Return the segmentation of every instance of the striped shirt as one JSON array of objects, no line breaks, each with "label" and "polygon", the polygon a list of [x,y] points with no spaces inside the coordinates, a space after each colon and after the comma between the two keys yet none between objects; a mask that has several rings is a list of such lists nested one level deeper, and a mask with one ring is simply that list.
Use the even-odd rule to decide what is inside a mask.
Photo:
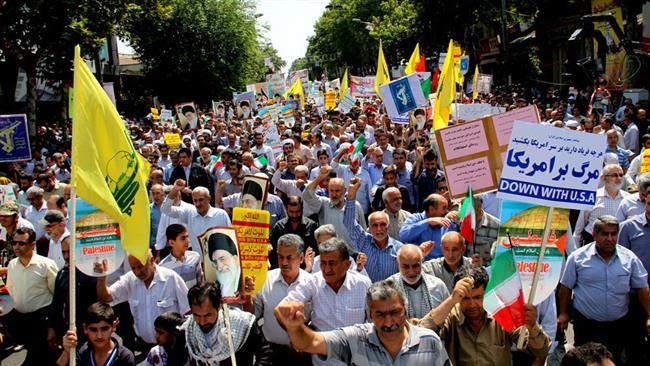
[{"label": "striped shirt", "polygon": [[349,244],[355,251],[359,251],[365,253],[367,257],[367,262],[365,266],[368,272],[370,279],[374,282],[383,280],[398,272],[399,268],[397,264],[397,253],[399,248],[404,244],[388,236],[388,242],[385,248],[381,249],[376,245],[372,235],[364,230],[355,220],[356,212],[356,201],[350,200],[346,200],[343,220],[344,224],[348,229],[351,240]]},{"label": "striped shirt", "polygon": [[617,219],[621,222],[626,220],[632,217],[640,214],[645,213],[645,201],[642,201],[638,193],[625,197],[619,205],[615,215]]},{"label": "striped shirt", "polygon": [[201,264],[201,258],[198,253],[190,250],[187,250],[184,254],[182,261],[177,258],[170,253],[167,257],[160,261],[159,265],[163,267],[168,268],[176,272],[185,282],[188,288],[190,288],[202,281],[203,275]]},{"label": "striped shirt", "polygon": [[[366,319],[365,304],[366,291],[372,285],[369,278],[349,270],[340,289],[336,292],[327,284],[321,272],[316,273],[304,283],[300,283],[295,289],[291,290],[283,301],[293,301],[311,304],[311,311],[309,315],[312,324],[317,331],[325,331],[347,326],[364,323]],[[339,363],[319,361],[316,355],[312,359],[315,366],[326,365],[343,365]]]},{"label": "striped shirt", "polygon": [[583,230],[589,233],[593,233],[593,226],[597,218],[603,215],[615,215],[618,208],[623,199],[630,195],[630,194],[620,189],[614,199],[607,193],[605,187],[597,189],[596,194],[596,201],[594,207],[589,210],[581,210],[574,231],[574,239],[576,243],[580,243]]}]

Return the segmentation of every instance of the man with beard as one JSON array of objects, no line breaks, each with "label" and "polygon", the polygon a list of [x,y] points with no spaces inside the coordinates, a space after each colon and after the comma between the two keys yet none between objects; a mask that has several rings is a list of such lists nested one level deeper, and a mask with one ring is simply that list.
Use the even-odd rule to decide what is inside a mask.
[{"label": "man with beard", "polygon": [[[300,268],[304,258],[304,243],[300,236],[293,234],[287,234],[280,237],[277,244],[277,260],[273,265],[280,268],[269,271],[263,286],[259,292],[253,296],[246,296],[247,303],[243,306],[245,310],[255,314],[256,318],[264,318],[262,330],[273,352],[273,364],[280,365],[290,360],[292,365],[311,365],[311,358],[307,354],[295,352],[291,347],[287,333],[278,322],[274,315],[274,309],[288,294],[292,290],[308,281],[311,275]],[[247,276],[246,281],[247,290],[254,287],[254,278]]]},{"label": "man with beard", "polygon": [[366,309],[373,324],[358,324],[324,332],[313,331],[305,325],[305,312],[303,303],[282,303],[276,309],[275,313],[280,322],[286,327],[294,347],[318,355],[321,360],[327,360],[331,365],[335,360],[354,365],[385,365],[408,366],[425,365],[448,366],[450,362],[440,339],[432,331],[409,324],[407,320],[407,300],[403,292],[389,279],[372,285],[366,292]]},{"label": "man with beard", "polygon": [[[220,285],[216,283],[204,283],[192,287],[187,294],[187,299],[190,305],[192,314],[182,326],[177,340],[185,343],[184,349],[187,353],[185,359],[189,358],[190,365],[202,366],[225,365],[236,364],[242,366],[268,366],[273,365],[269,346],[259,326],[255,321],[254,315],[226,305],[222,307],[222,297]],[[182,360],[175,364],[182,365],[187,360]],[[235,360],[230,359],[233,352],[235,356]],[[232,338],[232,352],[229,344]]]},{"label": "man with beard", "polygon": [[589,233],[593,233],[593,225],[597,218],[603,215],[615,215],[616,211],[623,199],[630,195],[630,194],[621,189],[623,185],[624,178],[623,169],[617,164],[608,164],[603,169],[601,177],[604,183],[604,187],[598,189],[596,193],[596,201],[594,207],[589,210],[582,210],[579,215],[575,226],[574,235],[574,240],[577,245],[582,246],[593,241],[593,236]]},{"label": "man with beard", "polygon": [[407,300],[407,316],[409,320],[415,318],[416,322],[427,314],[439,305],[449,296],[449,292],[445,284],[441,280],[430,274],[422,273],[423,254],[420,248],[412,244],[405,244],[398,252],[397,261],[399,268],[399,273],[395,274],[391,277],[395,282],[396,286],[400,288],[406,296]]},{"label": "man with beard", "polygon": [[425,198],[437,190],[437,182],[443,179],[444,175],[442,171],[438,169],[438,156],[433,149],[428,149],[424,150],[424,147],[418,147],[416,151],[417,158],[415,167],[412,172],[411,181],[412,179],[416,206],[418,211],[422,210]]},{"label": "man with beard", "polygon": [[[149,349],[155,345],[156,339],[154,321],[159,315],[169,311],[173,311],[185,315],[190,309],[187,299],[187,288],[183,279],[173,270],[159,266],[155,262],[151,253],[144,264],[130,254],[127,259],[132,270],[120,277],[118,281],[107,287],[107,276],[98,277],[96,289],[99,302],[117,304],[128,301],[135,323],[136,334],[145,342],[143,349]],[[104,274],[107,270],[106,264],[95,263],[95,271]]]},{"label": "man with beard", "polygon": [[267,166],[272,167],[276,166],[275,156],[273,152],[271,147],[264,145],[264,138],[263,134],[259,132],[256,132],[253,134],[255,145],[250,151],[258,156],[265,155],[267,159]]},{"label": "man with beard", "polygon": [[227,297],[233,297],[238,296],[241,292],[241,269],[237,247],[233,241],[228,235],[221,233],[213,233],[208,240],[208,250],[210,261],[216,274],[216,280],[220,283],[222,291],[222,296]]},{"label": "man with beard", "polygon": [[412,214],[409,212],[402,209],[403,196],[400,190],[395,187],[388,187],[382,192],[381,197],[385,208],[383,211],[389,216],[389,225],[388,230],[389,236],[396,240],[399,240],[399,232],[404,223]]},{"label": "man with beard", "polygon": [[[290,310],[298,307],[303,314],[311,319],[311,326],[319,331],[325,331],[347,326],[364,323],[366,318],[363,296],[371,285],[371,280],[355,271],[349,271],[351,259],[348,245],[339,238],[331,238],[319,244],[321,270],[312,276],[309,280],[293,289],[281,303],[279,307],[287,306]],[[324,362],[315,357],[311,357],[316,366],[332,366],[341,365],[341,362]],[[305,303],[311,303],[311,310],[305,315],[303,307]],[[294,344],[295,348],[313,353],[303,347]]]},{"label": "man with beard", "polygon": [[529,331],[526,336],[525,351],[539,358],[544,358],[548,352],[551,343],[549,338],[537,322],[537,309],[532,304],[526,304],[525,325],[508,332],[484,310],[483,305],[485,291],[488,281],[488,275],[483,267],[464,266],[459,269],[454,278],[454,288],[452,294],[441,304],[422,319],[419,325],[436,331],[445,344],[447,352],[453,365],[512,365],[511,345],[516,342],[525,327]]},{"label": "man with beard", "polygon": [[[323,180],[328,179],[331,167],[322,167],[318,177],[308,184],[307,188],[304,190],[302,198],[307,206],[314,212],[318,213],[320,225],[330,224],[334,225],[338,237],[342,239],[347,243],[351,243],[351,240],[348,227],[346,227],[343,221],[345,202],[345,188],[343,179],[339,178],[333,178],[329,179],[328,190],[329,197],[317,196],[315,190]],[[361,205],[355,201],[356,210],[355,213],[356,220],[363,229],[366,230],[366,222]]]},{"label": "man with beard", "polygon": [[278,239],[286,234],[297,234],[303,239],[304,243],[307,248],[311,248],[317,256],[318,250],[314,233],[318,226],[314,221],[303,215],[303,204],[302,199],[298,196],[289,196],[287,202],[287,217],[279,221],[272,227],[270,235],[270,243],[273,248],[269,253],[269,260],[271,264],[271,268],[276,268],[277,264],[277,259]]}]

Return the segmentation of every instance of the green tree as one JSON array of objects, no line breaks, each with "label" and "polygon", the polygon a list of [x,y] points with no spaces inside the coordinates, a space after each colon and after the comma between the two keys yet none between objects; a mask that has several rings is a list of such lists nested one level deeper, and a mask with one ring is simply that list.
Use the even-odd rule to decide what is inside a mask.
[{"label": "green tree", "polygon": [[112,34],[115,27],[126,12],[127,0],[56,0],[13,0],[0,3],[0,56],[24,70],[27,76],[27,112],[30,125],[30,134],[34,134],[36,122],[36,79],[40,77],[53,81],[58,88],[63,89],[64,81],[71,79],[71,70],[73,58],[74,45],[80,44],[85,54],[95,55],[105,40]]},{"label": "green tree", "polygon": [[252,0],[143,0],[139,6],[133,6],[123,28],[125,36],[138,54],[145,68],[145,82],[163,101],[176,102],[190,100],[208,102],[210,98],[227,98],[232,92],[244,90],[246,83],[260,81],[268,71],[264,66],[264,57],[271,57],[276,66],[283,66],[284,62],[277,56],[277,52],[260,37],[256,25],[255,6]]}]

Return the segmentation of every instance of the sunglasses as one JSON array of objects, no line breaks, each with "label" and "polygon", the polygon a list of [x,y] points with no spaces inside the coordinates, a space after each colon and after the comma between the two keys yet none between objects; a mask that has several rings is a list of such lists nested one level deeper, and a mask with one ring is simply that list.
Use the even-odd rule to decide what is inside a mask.
[{"label": "sunglasses", "polygon": [[30,242],[22,241],[13,241],[12,244],[13,245],[25,246],[31,244]]}]

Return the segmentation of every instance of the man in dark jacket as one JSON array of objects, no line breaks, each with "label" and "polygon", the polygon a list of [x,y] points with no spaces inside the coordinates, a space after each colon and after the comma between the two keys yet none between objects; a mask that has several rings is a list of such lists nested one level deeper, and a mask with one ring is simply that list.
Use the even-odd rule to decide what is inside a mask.
[{"label": "man in dark jacket", "polygon": [[230,332],[237,365],[243,366],[248,365],[263,366],[272,365],[271,358],[271,350],[256,320],[254,315],[237,309],[221,305],[221,291],[219,283],[204,283],[193,286],[188,293],[188,298],[191,308],[192,316],[183,324],[181,333],[178,338],[186,341],[185,349],[191,365],[201,366],[214,365],[232,365],[231,350],[229,346],[228,336]]},{"label": "man in dark jacket", "polygon": [[187,182],[185,189],[182,192],[182,198],[184,202],[192,203],[191,193],[194,188],[201,186],[206,187],[210,192],[214,192],[214,184],[212,179],[208,173],[204,168],[197,164],[192,164],[192,154],[190,150],[186,148],[181,148],[178,153],[180,161],[179,165],[173,169],[170,179],[170,183],[173,184],[176,180],[180,179]]}]

